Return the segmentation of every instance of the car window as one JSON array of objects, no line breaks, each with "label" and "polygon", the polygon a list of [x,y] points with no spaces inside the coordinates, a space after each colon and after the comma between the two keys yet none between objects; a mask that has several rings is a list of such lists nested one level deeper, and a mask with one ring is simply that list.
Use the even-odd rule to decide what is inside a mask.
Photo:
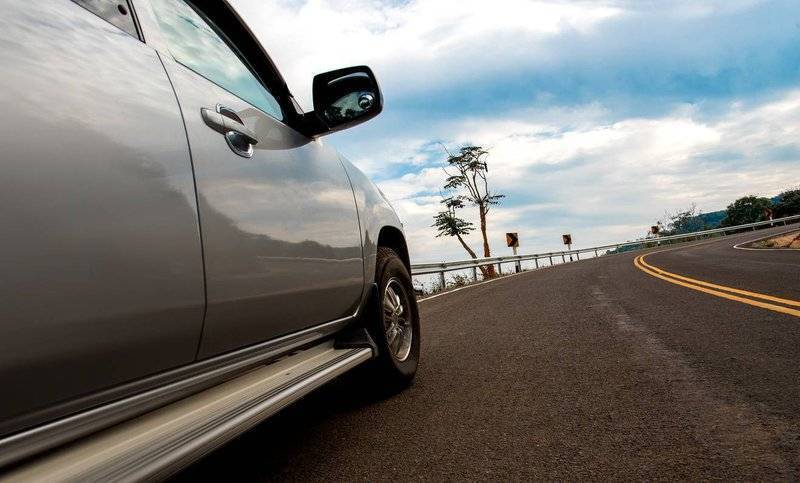
[{"label": "car window", "polygon": [[212,23],[201,15],[184,0],[152,0],[153,7],[171,53],[178,62],[279,120],[283,120],[283,114],[278,102],[229,44],[224,39],[224,34],[219,33]]},{"label": "car window", "polygon": [[81,6],[103,19],[133,36],[138,38],[138,35],[134,19],[127,1],[123,0],[72,0],[77,4]]}]

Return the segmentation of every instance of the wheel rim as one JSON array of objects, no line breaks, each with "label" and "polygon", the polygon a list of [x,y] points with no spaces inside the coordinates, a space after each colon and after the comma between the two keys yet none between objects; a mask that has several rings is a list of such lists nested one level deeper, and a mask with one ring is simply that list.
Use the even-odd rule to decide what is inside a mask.
[{"label": "wheel rim", "polygon": [[411,349],[413,337],[412,316],[407,292],[400,280],[393,278],[388,282],[384,291],[383,302],[383,319],[387,343],[390,352],[395,359],[401,362],[406,360],[409,356]]}]

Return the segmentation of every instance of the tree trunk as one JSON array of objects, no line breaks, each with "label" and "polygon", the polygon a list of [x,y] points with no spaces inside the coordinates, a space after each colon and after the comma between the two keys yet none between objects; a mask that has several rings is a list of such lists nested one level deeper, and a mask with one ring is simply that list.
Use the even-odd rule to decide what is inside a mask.
[{"label": "tree trunk", "polygon": [[[491,256],[487,233],[486,216],[485,205],[479,205],[480,224],[480,228],[482,236],[483,242],[483,247],[484,257],[489,257]],[[496,276],[496,273],[493,265],[487,265],[485,272],[485,277],[492,278]]]},{"label": "tree trunk", "polygon": [[[457,234],[456,236],[461,244],[468,253],[473,259],[477,259],[477,255],[466,243],[461,236],[462,235]],[[487,267],[483,266],[478,267],[481,271],[483,278],[489,278],[489,275],[487,273]],[[491,268],[491,265],[487,266]]]}]

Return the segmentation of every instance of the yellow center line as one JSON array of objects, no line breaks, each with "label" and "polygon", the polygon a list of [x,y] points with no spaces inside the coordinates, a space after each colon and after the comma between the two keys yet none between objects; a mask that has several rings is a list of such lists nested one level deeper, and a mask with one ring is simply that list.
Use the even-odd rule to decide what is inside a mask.
[{"label": "yellow center line", "polygon": [[[696,283],[689,283],[676,278],[672,278],[672,274],[647,264],[643,261],[644,256],[637,256],[634,261],[635,266],[647,274],[674,284],[730,300],[793,316],[800,317],[800,310],[742,297],[706,287],[711,286],[738,293],[742,292],[763,298],[770,297],[769,299],[787,300],[762,294],[758,294],[713,284],[680,276],[677,277]],[[800,302],[789,300],[790,305],[800,305]]]},{"label": "yellow center line", "polygon": [[686,281],[690,283],[734,293],[750,297],[779,303],[787,305],[800,307],[800,301],[796,301],[759,293],[720,285],[699,280],[672,273],[649,264],[644,260],[647,255],[641,255],[639,260],[640,264],[647,268],[660,274]]}]

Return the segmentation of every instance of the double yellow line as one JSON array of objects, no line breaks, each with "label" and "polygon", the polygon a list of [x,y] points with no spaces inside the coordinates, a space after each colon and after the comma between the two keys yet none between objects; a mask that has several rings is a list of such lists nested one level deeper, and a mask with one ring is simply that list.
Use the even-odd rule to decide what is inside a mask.
[{"label": "double yellow line", "polygon": [[793,316],[800,317],[800,310],[790,307],[800,307],[800,302],[797,301],[725,286],[694,279],[669,272],[649,264],[644,259],[653,253],[637,256],[634,261],[636,267],[648,274],[674,284],[730,300]]}]

